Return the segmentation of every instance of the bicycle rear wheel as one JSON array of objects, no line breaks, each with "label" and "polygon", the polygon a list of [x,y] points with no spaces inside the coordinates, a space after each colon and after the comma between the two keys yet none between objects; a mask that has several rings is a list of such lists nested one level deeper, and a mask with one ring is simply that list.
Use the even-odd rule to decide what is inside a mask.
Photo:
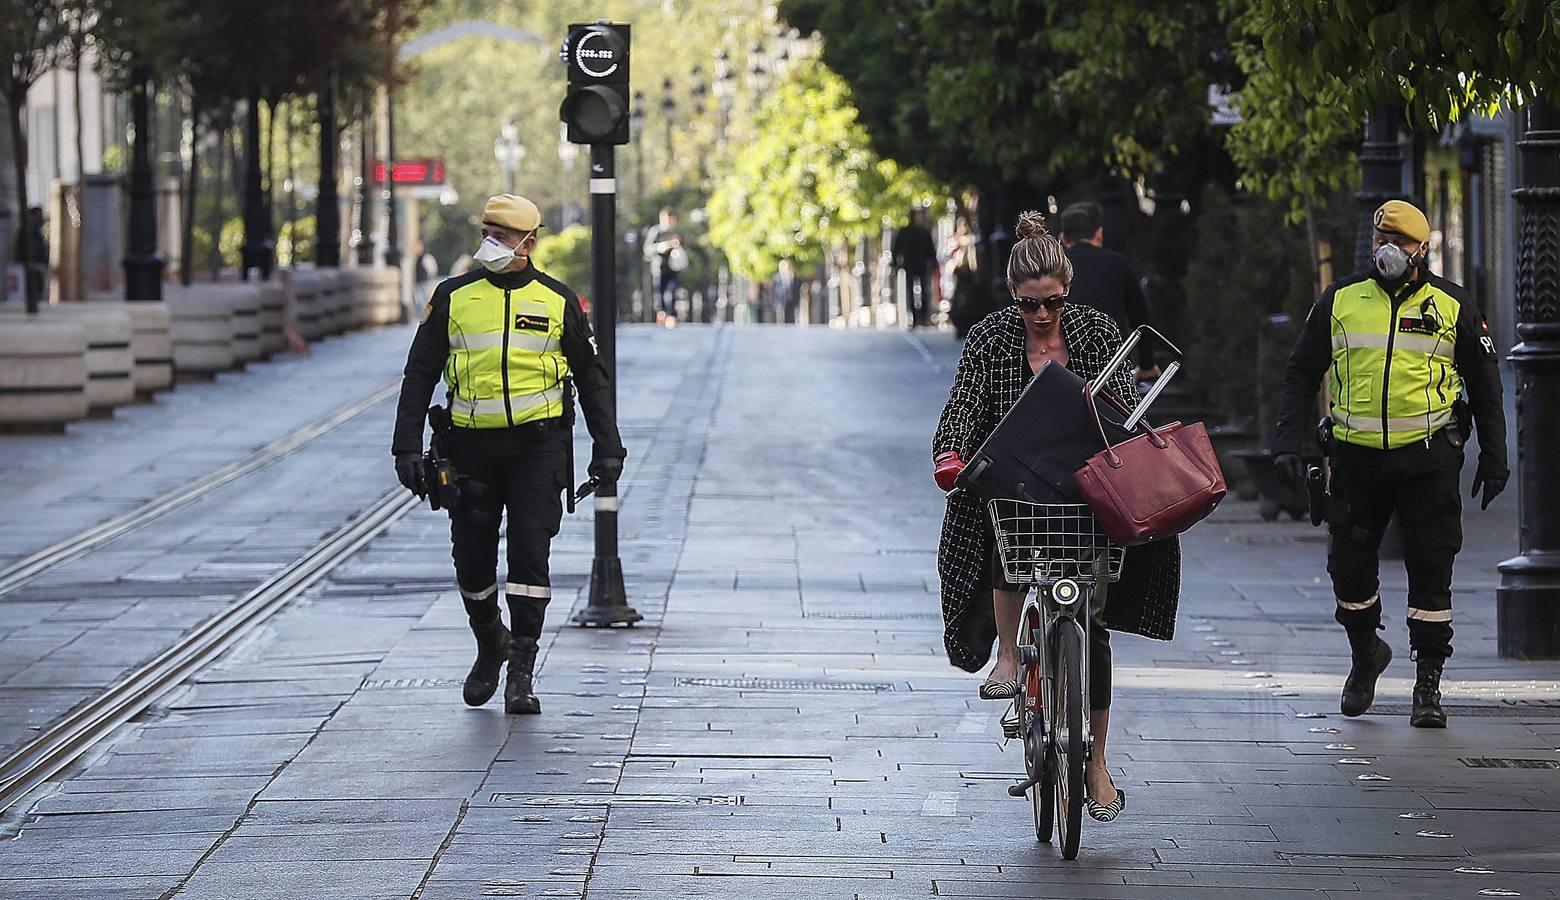
[{"label": "bicycle rear wheel", "polygon": [[1083,636],[1078,623],[1063,617],[1054,624],[1051,662],[1052,672],[1051,679],[1052,689],[1048,704],[1055,729],[1053,738],[1050,742],[1055,762],[1054,770],[1056,815],[1062,857],[1068,860],[1075,859],[1079,851],[1083,808],[1085,801],[1084,771],[1086,748],[1084,725],[1085,696],[1082,676]]}]

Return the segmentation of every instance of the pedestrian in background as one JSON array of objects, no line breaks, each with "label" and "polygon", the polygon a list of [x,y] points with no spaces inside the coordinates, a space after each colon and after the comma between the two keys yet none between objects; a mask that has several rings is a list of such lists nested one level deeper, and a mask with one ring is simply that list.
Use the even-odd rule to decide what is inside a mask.
[{"label": "pedestrian in background", "polygon": [[925,211],[919,208],[910,210],[908,223],[895,234],[891,244],[893,266],[905,274],[908,297],[907,305],[912,326],[930,325],[932,300],[932,280],[937,261],[935,243],[925,223]]},{"label": "pedestrian in background", "polygon": [[34,206],[29,208],[17,236],[15,250],[17,262],[25,262],[24,272],[26,296],[46,303],[49,269],[49,246],[45,230],[45,219],[42,207]]},{"label": "pedestrian in background", "polygon": [[[1072,204],[1063,210],[1060,219],[1061,239],[1073,268],[1074,278],[1069,297],[1071,302],[1090,306],[1112,316],[1124,336],[1142,325],[1152,325],[1146,301],[1139,281],[1125,256],[1104,247],[1103,212],[1097,203],[1086,201]],[[1152,347],[1147,340],[1139,343],[1137,380],[1142,381],[1157,378],[1161,371],[1155,366]]]},{"label": "pedestrian in background", "polygon": [[[1016,402],[1037,371],[1051,361],[1087,380],[1102,378],[1117,396],[1130,397],[1132,371],[1125,363],[1115,373],[1104,370],[1123,339],[1112,318],[1095,309],[1068,303],[1072,269],[1060,243],[1047,233],[1042,214],[1033,211],[1022,214],[1007,270],[1007,283],[1016,303],[987,316],[971,330],[960,357],[950,393],[932,440],[934,478],[941,489],[951,492],[965,464]],[[968,672],[982,669],[996,640],[997,660],[978,694],[983,699],[1008,699],[1018,691],[1017,637],[1027,585],[1008,583],[983,501],[967,490],[949,494],[938,554],[945,628],[944,643],[950,662]],[[1163,640],[1172,639],[1180,591],[1179,541],[1172,537],[1127,550],[1119,582],[1089,628],[1089,703],[1094,746],[1085,770],[1090,815],[1104,822],[1113,819],[1125,805],[1124,795],[1115,790],[1104,759],[1111,695],[1111,629]]]},{"label": "pedestrian in background", "polygon": [[681,272],[687,269],[689,262],[677,211],[669,208],[662,208],[659,213],[658,223],[650,229],[646,236],[644,253],[651,266],[656,322],[670,328],[677,324],[676,302]]},{"label": "pedestrian in background", "polygon": [[1430,227],[1424,213],[1410,203],[1392,199],[1374,213],[1372,269],[1333,283],[1316,300],[1292,353],[1280,394],[1281,409],[1274,449],[1277,473],[1298,489],[1306,478],[1300,454],[1316,395],[1326,375],[1331,404],[1331,490],[1326,512],[1329,530],[1328,567],[1336,602],[1335,618],[1347,631],[1353,660],[1341,694],[1340,712],[1357,717],[1371,708],[1377,680],[1392,659],[1391,647],[1376,635],[1382,629],[1378,546],[1394,513],[1403,533],[1408,586],[1407,624],[1416,673],[1410,723],[1417,727],[1446,727],[1439,686],[1445,660],[1452,654],[1451,593],[1454,560],[1462,545],[1460,481],[1464,445],[1476,424],[1480,451],[1472,488],[1485,510],[1508,481],[1504,413],[1496,350],[1481,313],[1461,286],[1430,273],[1425,265]]},{"label": "pedestrian in background", "polygon": [[[606,483],[617,481],[626,452],[619,437],[609,376],[597,355],[588,319],[573,291],[529,262],[542,221],[536,205],[522,197],[503,193],[489,199],[483,211],[480,245],[474,256],[479,268],[441,282],[426,305],[406,363],[392,443],[397,475],[402,484],[420,496],[428,491],[421,465],[424,424],[435,383],[444,375],[452,427],[439,444],[464,480],[459,503],[449,511],[457,583],[477,644],[477,658],[464,684],[464,702],[478,707],[492,698],[503,663],[508,662],[504,701],[506,713],[539,713],[540,703],[534,692],[534,665],[550,594],[549,543],[559,530],[563,508],[560,491],[567,489],[571,428],[569,377],[578,385],[580,401],[594,443],[590,475]],[[497,564],[500,518],[507,515],[508,570],[503,592],[510,614],[510,628],[504,626],[498,601]]]}]

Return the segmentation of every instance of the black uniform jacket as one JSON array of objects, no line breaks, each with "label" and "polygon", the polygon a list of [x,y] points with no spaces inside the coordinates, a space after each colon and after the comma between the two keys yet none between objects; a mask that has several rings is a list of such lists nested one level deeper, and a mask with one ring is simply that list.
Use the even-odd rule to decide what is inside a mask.
[{"label": "black uniform jacket", "polygon": [[426,412],[449,355],[448,326],[449,298],[452,290],[485,278],[499,288],[516,289],[536,281],[565,297],[562,349],[575,382],[593,445],[594,459],[626,457],[615,419],[615,406],[609,376],[596,352],[590,322],[572,289],[530,265],[521,271],[489,273],[479,268],[445,280],[437,286],[412,343],[404,371],[391,453],[421,453]]},{"label": "black uniform jacket", "polygon": [[[1488,474],[1508,477],[1505,420],[1497,353],[1481,313],[1460,285],[1422,270],[1420,275],[1431,285],[1458,299],[1460,305],[1454,351],[1455,366],[1464,384],[1476,428],[1480,450],[1479,462]],[[1280,395],[1280,411],[1274,448],[1275,453],[1301,453],[1306,434],[1316,422],[1314,399],[1332,359],[1331,321],[1334,297],[1339,289],[1375,276],[1369,273],[1358,273],[1331,284],[1315,302],[1289,360]],[[1390,296],[1396,294],[1389,285],[1381,285]],[[1412,294],[1412,290],[1399,289],[1397,293]]]}]

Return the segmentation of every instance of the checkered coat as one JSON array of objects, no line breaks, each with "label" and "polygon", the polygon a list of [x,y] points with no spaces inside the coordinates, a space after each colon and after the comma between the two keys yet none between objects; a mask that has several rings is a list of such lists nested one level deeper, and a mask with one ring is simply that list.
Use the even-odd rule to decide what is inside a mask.
[{"label": "checkered coat", "polygon": [[[932,444],[933,456],[951,450],[968,460],[1017,400],[1032,376],[1028,367],[1023,322],[1014,306],[988,315],[970,330]],[[982,499],[959,490],[948,498],[938,557],[946,651],[952,664],[967,671],[979,671],[987,663],[996,633],[990,593],[989,558],[995,541]],[[1121,582],[1112,586],[1104,616],[1107,627],[1165,641],[1173,637],[1180,586],[1180,550],[1176,537],[1129,549]],[[1060,325],[1070,359],[1067,367],[1085,380],[1098,377],[1123,339],[1110,316],[1081,304],[1065,306]],[[1134,392],[1133,373],[1128,363],[1110,377],[1109,387],[1121,397],[1130,398]]]}]

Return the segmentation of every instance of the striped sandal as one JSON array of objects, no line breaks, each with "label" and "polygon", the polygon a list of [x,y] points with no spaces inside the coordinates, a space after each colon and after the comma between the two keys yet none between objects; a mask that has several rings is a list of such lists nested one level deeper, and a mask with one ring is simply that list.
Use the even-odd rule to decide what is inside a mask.
[{"label": "striped sandal", "polygon": [[1004,681],[986,681],[979,688],[979,697],[983,700],[1005,700],[1013,698],[1016,694],[1018,689],[1018,678]]},{"label": "striped sandal", "polygon": [[1126,803],[1125,792],[1118,788],[1116,792],[1116,797],[1110,804],[1099,804],[1091,797],[1086,800],[1086,808],[1091,818],[1100,822],[1111,822],[1124,810]]}]

